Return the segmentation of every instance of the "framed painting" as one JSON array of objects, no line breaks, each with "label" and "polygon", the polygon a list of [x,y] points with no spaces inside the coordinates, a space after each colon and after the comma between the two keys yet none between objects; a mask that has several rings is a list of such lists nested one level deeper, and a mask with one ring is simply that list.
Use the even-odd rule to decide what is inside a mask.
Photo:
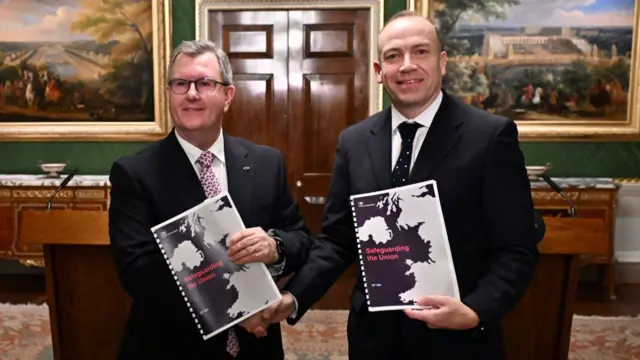
[{"label": "framed painting", "polygon": [[166,69],[171,50],[171,0],[52,0],[44,2],[40,0],[0,0],[0,141],[138,141],[153,140],[165,135],[170,129],[170,118],[164,88]]},{"label": "framed painting", "polygon": [[608,141],[637,140],[640,134],[640,124],[638,80],[638,59],[640,47],[638,43],[638,8],[633,0],[408,0],[407,7],[431,19],[438,29],[440,41],[448,56],[447,71],[444,80],[444,89],[467,103],[513,119],[517,122],[521,138],[526,141]]}]

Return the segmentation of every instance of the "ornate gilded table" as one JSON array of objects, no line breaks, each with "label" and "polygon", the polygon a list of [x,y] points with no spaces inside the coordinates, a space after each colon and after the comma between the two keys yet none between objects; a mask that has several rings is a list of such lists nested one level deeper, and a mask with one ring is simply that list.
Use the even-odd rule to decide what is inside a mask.
[{"label": "ornate gilded table", "polygon": [[[63,180],[64,175],[60,178],[48,178],[42,175],[0,175],[0,258],[5,259],[20,260],[23,264],[42,265],[42,248],[38,246],[30,246],[16,242],[21,228],[21,211],[30,208],[44,208],[50,198]],[[78,175],[73,178],[69,184],[56,195],[51,205],[51,209],[68,209],[107,210],[109,203],[109,189],[108,176],[98,176]]]},{"label": "ornate gilded table", "polygon": [[[606,252],[595,256],[583,256],[581,264],[586,265],[594,264],[599,267],[601,280],[607,286],[610,299],[615,297],[615,265],[616,261],[614,247],[615,213],[620,185],[615,179],[609,178],[552,178],[560,186],[565,194],[576,207],[576,216],[603,219],[607,233],[603,240],[606,244]],[[568,201],[541,180],[532,182],[532,194],[535,206],[544,216],[567,216],[570,208]]]}]

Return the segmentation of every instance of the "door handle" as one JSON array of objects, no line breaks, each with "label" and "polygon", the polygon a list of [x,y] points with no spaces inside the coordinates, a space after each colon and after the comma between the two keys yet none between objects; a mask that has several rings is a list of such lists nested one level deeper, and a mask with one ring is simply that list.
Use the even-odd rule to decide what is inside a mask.
[{"label": "door handle", "polygon": [[304,198],[307,203],[312,204],[324,204],[325,202],[325,197],[323,196],[305,196]]},{"label": "door handle", "polygon": [[297,188],[302,188],[303,184],[302,181],[298,180],[295,184]]}]

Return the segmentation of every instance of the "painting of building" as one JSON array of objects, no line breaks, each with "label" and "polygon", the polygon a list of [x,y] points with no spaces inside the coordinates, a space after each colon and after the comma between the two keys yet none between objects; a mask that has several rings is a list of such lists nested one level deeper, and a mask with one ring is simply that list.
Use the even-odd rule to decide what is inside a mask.
[{"label": "painting of building", "polygon": [[432,0],[429,9],[449,58],[445,78],[445,89],[469,103],[489,111],[505,115],[520,121],[626,121],[628,116],[632,50],[634,39],[634,0],[579,0],[569,1],[547,0],[496,0],[472,1]]}]

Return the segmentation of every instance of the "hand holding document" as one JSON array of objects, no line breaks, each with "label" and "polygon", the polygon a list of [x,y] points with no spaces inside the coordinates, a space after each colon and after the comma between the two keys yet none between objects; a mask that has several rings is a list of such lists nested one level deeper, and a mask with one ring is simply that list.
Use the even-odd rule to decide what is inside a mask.
[{"label": "hand holding document", "polygon": [[228,252],[230,239],[233,235],[244,231],[245,227],[229,194],[222,192],[187,211],[151,229],[184,298],[193,315],[195,324],[205,340],[237,324],[252,329],[260,325],[261,318],[259,312],[271,304],[278,303],[282,296],[264,263],[256,262],[238,264],[230,259]]},{"label": "hand holding document", "polygon": [[423,296],[418,301],[418,305],[428,308],[418,310],[406,309],[403,311],[411,318],[417,320],[424,321],[430,328],[439,329],[464,330],[478,326],[479,318],[475,312],[459,300],[446,296],[434,296]]}]

